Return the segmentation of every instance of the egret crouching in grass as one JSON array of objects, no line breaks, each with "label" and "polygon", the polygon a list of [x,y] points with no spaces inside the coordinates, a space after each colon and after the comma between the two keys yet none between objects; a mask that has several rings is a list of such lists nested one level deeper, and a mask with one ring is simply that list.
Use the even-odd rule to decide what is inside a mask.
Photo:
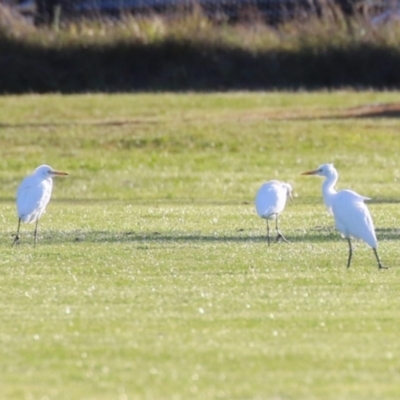
[{"label": "egret crouching in grass", "polygon": [[279,216],[284,209],[288,197],[292,200],[292,186],[287,183],[281,182],[277,180],[271,180],[271,181],[264,183],[257,192],[255,200],[255,205],[257,213],[260,217],[266,219],[267,227],[267,235],[268,245],[270,245],[269,224],[269,220],[276,220],[276,229],[277,235],[276,242],[280,239],[288,243],[288,241],[279,230]]},{"label": "egret crouching in grass", "polygon": [[329,211],[334,217],[336,228],[348,242],[349,246],[349,252],[347,268],[351,267],[352,249],[351,238],[361,239],[369,245],[373,250],[380,269],[384,268],[380,260],[377,250],[378,245],[372,218],[368,209],[364,202],[370,199],[350,190],[342,190],[338,192],[335,189],[335,185],[338,179],[338,173],[333,164],[324,164],[313,170],[302,173],[302,175],[315,175],[322,176],[326,178],[322,185],[322,189],[324,202]]},{"label": "egret crouching in grass", "polygon": [[20,242],[19,233],[21,221],[25,223],[31,223],[35,222],[34,239],[34,247],[36,244],[38,222],[45,211],[47,205],[51,197],[53,182],[52,177],[57,176],[64,176],[69,174],[67,173],[53,170],[49,165],[41,165],[35,170],[33,174],[28,176],[23,180],[18,188],[16,201],[17,205],[18,223],[17,233],[14,240],[13,245]]}]

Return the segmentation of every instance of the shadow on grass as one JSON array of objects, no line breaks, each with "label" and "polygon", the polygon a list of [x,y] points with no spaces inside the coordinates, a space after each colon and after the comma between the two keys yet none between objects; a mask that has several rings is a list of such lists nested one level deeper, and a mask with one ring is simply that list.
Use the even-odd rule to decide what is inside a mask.
[{"label": "shadow on grass", "polygon": [[[80,245],[87,243],[135,243],[139,245],[150,244],[166,245],[169,244],[190,244],[213,243],[229,244],[240,243],[264,243],[267,247],[267,240],[266,235],[255,235],[250,231],[241,230],[236,233],[229,235],[193,233],[173,232],[169,233],[151,232],[147,233],[130,231],[126,232],[94,231],[73,231],[65,232],[45,231],[39,235],[37,245],[47,245],[73,242]],[[288,244],[281,242],[275,243],[275,232],[271,232],[271,245],[290,246],[291,243],[306,243],[310,244],[328,242],[335,242],[343,240],[338,232],[332,227],[318,227],[307,230],[299,230],[283,232],[289,242]],[[378,228],[376,232],[379,241],[384,240],[398,240],[400,237],[400,229],[392,228],[386,228],[382,229]],[[29,244],[33,244],[33,237],[31,233],[21,235],[21,245]],[[11,245],[13,235],[10,235],[10,247]]]},{"label": "shadow on grass", "polygon": [[396,199],[390,198],[392,199],[384,198],[371,198],[371,200],[369,200],[368,199],[367,204],[396,204],[400,203],[400,199]]}]

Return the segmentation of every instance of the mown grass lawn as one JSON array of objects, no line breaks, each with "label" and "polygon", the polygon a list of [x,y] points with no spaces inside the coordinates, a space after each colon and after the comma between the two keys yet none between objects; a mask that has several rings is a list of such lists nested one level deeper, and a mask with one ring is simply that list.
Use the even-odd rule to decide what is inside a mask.
[{"label": "mown grass lawn", "polygon": [[[374,110],[377,103],[396,103],[399,93],[341,92],[333,93],[264,93],[50,96],[0,97],[0,217],[2,221],[0,275],[0,399],[398,399],[400,395],[400,347],[398,336],[400,309],[399,237],[400,231],[398,134],[400,123],[395,114],[357,117],[359,110]],[[339,188],[351,188],[373,199],[368,205],[376,224],[380,256],[390,270],[378,271],[372,251],[363,243],[356,244],[352,267],[346,270],[347,244],[333,228],[333,222],[321,203],[321,179],[301,176],[301,172],[325,162],[334,162],[340,172]],[[71,173],[69,177],[55,180],[53,199],[39,225],[38,246],[33,248],[32,226],[23,225],[20,247],[10,247],[17,223],[13,196],[21,178],[43,162]],[[291,183],[297,195],[281,217],[281,229],[291,244],[279,243],[267,247],[264,222],[255,215],[252,202],[259,184],[274,177]]]}]

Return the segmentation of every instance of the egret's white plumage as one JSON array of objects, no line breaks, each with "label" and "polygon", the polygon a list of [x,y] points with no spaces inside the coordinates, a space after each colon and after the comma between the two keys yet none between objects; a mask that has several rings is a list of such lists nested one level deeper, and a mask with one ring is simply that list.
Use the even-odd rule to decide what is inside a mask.
[{"label": "egret's white plumage", "polygon": [[323,164],[314,170],[305,172],[301,175],[318,175],[326,178],[322,186],[322,191],[324,202],[329,211],[334,217],[336,227],[343,237],[347,239],[349,246],[349,254],[347,267],[350,267],[352,252],[351,238],[361,239],[369,245],[373,250],[377,260],[379,268],[383,268],[377,252],[378,243],[372,218],[370,213],[364,201],[370,199],[350,190],[342,190],[337,192],[335,188],[338,178],[338,173],[333,164]]},{"label": "egret's white plumage", "polygon": [[255,204],[257,214],[262,218],[266,219],[267,225],[267,234],[268,244],[270,243],[269,230],[269,220],[276,220],[277,240],[281,239],[287,242],[286,238],[282,234],[279,230],[278,223],[279,216],[285,207],[288,196],[290,199],[292,195],[292,186],[287,183],[281,182],[277,180],[271,180],[271,181],[264,183],[259,189],[256,195]]},{"label": "egret's white plumage", "polygon": [[25,223],[36,223],[34,234],[34,243],[36,246],[36,241],[38,221],[44,213],[47,205],[50,200],[52,191],[53,184],[52,177],[60,175],[69,175],[65,172],[56,171],[47,165],[41,165],[30,175],[25,178],[18,187],[16,201],[17,206],[18,222],[17,234],[16,235],[13,244],[19,243],[19,233],[21,221]]}]

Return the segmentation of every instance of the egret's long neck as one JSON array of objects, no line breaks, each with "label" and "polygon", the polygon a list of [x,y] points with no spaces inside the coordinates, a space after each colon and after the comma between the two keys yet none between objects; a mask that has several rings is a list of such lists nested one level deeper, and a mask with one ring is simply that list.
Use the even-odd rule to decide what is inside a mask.
[{"label": "egret's long neck", "polygon": [[338,175],[336,171],[332,173],[328,176],[327,176],[322,186],[322,191],[324,202],[327,208],[331,210],[332,200],[334,196],[337,192],[335,188],[336,183],[338,179]]}]

